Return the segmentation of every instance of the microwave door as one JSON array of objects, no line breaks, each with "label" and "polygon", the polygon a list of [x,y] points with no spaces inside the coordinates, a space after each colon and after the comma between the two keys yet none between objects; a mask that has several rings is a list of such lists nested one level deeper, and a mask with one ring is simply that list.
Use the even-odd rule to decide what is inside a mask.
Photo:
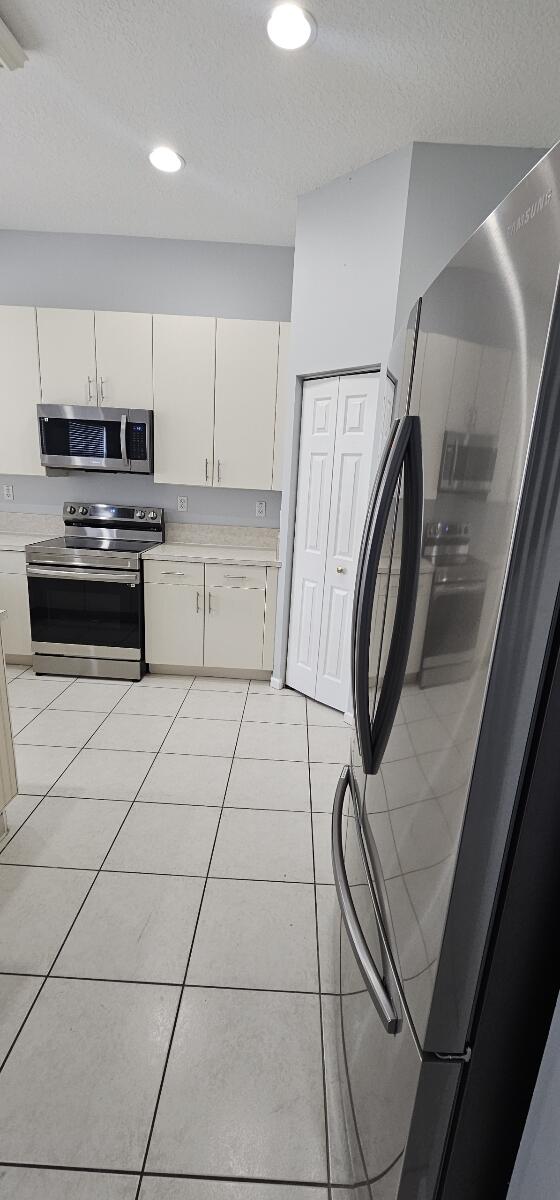
[{"label": "microwave door", "polygon": [[98,470],[116,472],[131,471],[127,451],[127,409],[93,409],[89,406],[38,406],[38,415],[42,464],[49,468],[67,469]]}]

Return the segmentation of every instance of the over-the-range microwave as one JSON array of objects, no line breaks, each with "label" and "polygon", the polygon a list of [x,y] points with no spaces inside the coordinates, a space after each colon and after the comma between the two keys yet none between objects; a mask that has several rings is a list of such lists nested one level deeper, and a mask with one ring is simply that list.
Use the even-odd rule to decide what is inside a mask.
[{"label": "over-the-range microwave", "polygon": [[493,435],[469,432],[457,432],[446,430],[444,436],[438,488],[439,492],[450,492],[471,493],[486,497],[490,492],[495,468],[497,453],[497,438]]},{"label": "over-the-range microwave", "polygon": [[37,406],[41,463],[48,469],[67,469],[138,473],[153,473],[153,414],[151,410],[41,404]]}]

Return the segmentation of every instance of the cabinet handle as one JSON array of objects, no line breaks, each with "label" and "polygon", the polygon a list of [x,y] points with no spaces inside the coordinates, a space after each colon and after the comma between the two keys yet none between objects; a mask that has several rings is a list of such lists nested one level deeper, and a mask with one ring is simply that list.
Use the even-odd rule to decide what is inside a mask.
[{"label": "cabinet handle", "polygon": [[183,577],[188,573],[179,571],[169,570],[164,570],[160,573],[163,575],[178,576]]},{"label": "cabinet handle", "polygon": [[93,397],[92,399],[91,386],[95,382],[93,378],[88,375],[87,379],[88,387],[88,403],[96,403]]},{"label": "cabinet handle", "polygon": [[208,592],[208,612],[209,616],[212,612],[211,603],[211,594],[212,593]]},{"label": "cabinet handle", "polygon": [[217,480],[219,484],[221,481],[221,461],[218,457],[217,464]]},{"label": "cabinet handle", "polygon": [[243,574],[244,575],[234,575],[225,573],[224,578],[235,581],[247,579],[247,575]]},{"label": "cabinet handle", "polygon": [[101,400],[103,403],[105,399],[104,392],[104,385],[105,381],[102,376],[101,378],[100,376],[100,392]]},{"label": "cabinet handle", "polygon": [[342,574],[346,573],[346,568],[342,566],[337,566],[336,568],[336,572],[340,574]]},{"label": "cabinet handle", "polygon": [[200,611],[200,593],[198,590],[196,593],[196,613],[198,614]]},{"label": "cabinet handle", "polygon": [[209,461],[207,457],[206,456],[205,463],[205,481],[208,482],[209,476]]}]

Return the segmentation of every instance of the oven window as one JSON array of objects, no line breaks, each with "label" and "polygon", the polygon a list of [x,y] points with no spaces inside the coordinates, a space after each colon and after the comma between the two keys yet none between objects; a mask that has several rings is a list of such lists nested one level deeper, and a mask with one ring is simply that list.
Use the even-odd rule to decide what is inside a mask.
[{"label": "oven window", "polygon": [[46,578],[28,578],[32,636],[34,642],[51,642],[72,645],[90,645],[142,649],[142,586],[128,584]]},{"label": "oven window", "polygon": [[81,419],[67,419],[52,417],[47,418],[41,417],[41,437],[43,454],[54,456],[59,456],[102,459],[121,459],[120,421],[104,421]]},{"label": "oven window", "polygon": [[492,447],[467,444],[458,446],[455,470],[455,479],[463,483],[490,483],[493,476],[496,454],[496,449]]}]

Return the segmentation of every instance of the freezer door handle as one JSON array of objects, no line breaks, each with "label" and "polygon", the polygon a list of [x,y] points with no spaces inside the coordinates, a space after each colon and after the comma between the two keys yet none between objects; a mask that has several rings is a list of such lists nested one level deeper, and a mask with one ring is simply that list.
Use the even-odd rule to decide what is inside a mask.
[{"label": "freezer door handle", "polygon": [[390,1034],[395,1034],[399,1028],[399,1021],[389,994],[372,957],[357,916],[353,901],[345,867],[342,837],[342,824],[344,800],[349,783],[349,769],[345,767],[338,782],[334,800],[332,820],[332,858],[335,884],[342,916],[352,949],[365,984],[385,1029]]},{"label": "freezer door handle", "polygon": [[[394,434],[385,472],[380,488],[363,575],[360,581],[354,652],[354,692],[356,729],[365,774],[377,774],[393,726],[403,684],[413,631],[421,552],[423,489],[420,417],[407,416],[401,419]],[[376,582],[383,543],[393,499],[403,471],[403,510],[401,564],[393,628],[384,677],[376,710],[371,721],[369,705],[369,671],[370,637]]]}]

